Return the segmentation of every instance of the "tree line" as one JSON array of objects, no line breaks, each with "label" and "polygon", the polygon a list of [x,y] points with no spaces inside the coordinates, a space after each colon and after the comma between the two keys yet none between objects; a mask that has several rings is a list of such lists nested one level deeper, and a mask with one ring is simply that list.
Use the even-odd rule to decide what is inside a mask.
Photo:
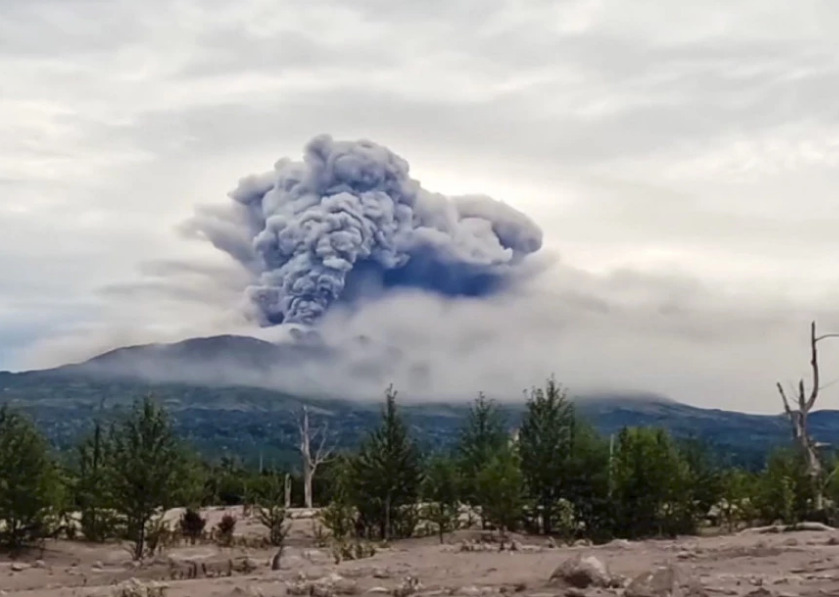
[{"label": "tree line", "polygon": [[[334,454],[318,447],[313,456],[308,444],[308,411],[301,432],[305,501],[321,507],[320,520],[336,541],[387,541],[433,532],[441,537],[467,523],[505,532],[516,531],[595,541],[695,533],[706,522],[731,529],[747,524],[782,522],[788,524],[818,517],[830,522],[839,487],[832,474],[816,482],[808,472],[807,455],[793,445],[777,449],[759,473],[719,466],[699,441],[677,441],[659,428],[627,428],[607,439],[578,416],[564,388],[552,378],[529,392],[521,425],[513,435],[497,403],[481,395],[472,404],[453,449],[423,452],[400,414],[395,390],[387,389],[379,426],[368,433],[358,450]],[[69,462],[59,462],[36,426],[24,415],[8,407],[0,407],[0,547],[15,551],[60,535],[95,542],[129,540],[138,559],[159,541],[162,511],[175,507],[187,507],[178,525],[185,536],[198,536],[205,525],[198,511],[201,506],[240,504],[255,509],[273,545],[282,545],[292,480],[283,470],[250,471],[229,458],[212,464],[203,460],[175,434],[166,411],[150,397],[136,402],[128,415],[106,427],[96,420],[89,435],[81,440]],[[229,540],[236,522],[227,518],[216,532]]]}]

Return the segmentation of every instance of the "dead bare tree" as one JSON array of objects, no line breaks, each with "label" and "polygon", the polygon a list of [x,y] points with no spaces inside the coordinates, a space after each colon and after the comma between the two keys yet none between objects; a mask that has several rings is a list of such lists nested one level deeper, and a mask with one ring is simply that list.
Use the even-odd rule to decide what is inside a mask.
[{"label": "dead bare tree", "polygon": [[[318,467],[329,459],[334,449],[328,430],[326,421],[312,431],[310,427],[308,407],[303,405],[298,423],[299,437],[300,441],[299,448],[301,455],[304,492],[304,503],[306,508],[313,508],[312,488],[313,479]],[[313,448],[313,443],[318,445]]]},{"label": "dead bare tree", "polygon": [[822,467],[817,450],[817,446],[810,435],[808,425],[808,417],[815,405],[821,388],[818,358],[818,342],[830,338],[839,338],[839,334],[834,333],[817,336],[815,320],[810,325],[810,362],[812,379],[809,394],[806,392],[804,379],[800,379],[796,389],[797,408],[793,409],[782,384],[778,382],[776,386],[781,396],[786,414],[792,426],[794,439],[799,445],[805,455],[808,475],[812,480],[815,491],[815,508],[820,511],[823,507],[823,494],[820,482]]}]

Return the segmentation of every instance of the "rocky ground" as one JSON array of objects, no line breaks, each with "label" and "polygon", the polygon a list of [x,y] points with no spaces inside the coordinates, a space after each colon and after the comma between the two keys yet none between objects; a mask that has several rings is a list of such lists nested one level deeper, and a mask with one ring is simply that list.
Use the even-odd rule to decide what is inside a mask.
[{"label": "rocky ground", "polygon": [[[384,595],[406,597],[521,595],[527,597],[622,595],[626,597],[775,596],[839,596],[839,532],[743,533],[735,535],[638,542],[616,541],[604,546],[556,546],[542,538],[518,536],[504,545],[484,541],[477,531],[458,531],[442,545],[433,537],[396,543],[368,558],[336,564],[329,549],[315,547],[311,520],[296,519],[279,571],[270,569],[275,550],[256,547],[221,548],[211,544],[170,548],[164,554],[142,564],[132,563],[128,550],[118,545],[93,545],[62,541],[49,543],[44,553],[33,552],[17,560],[0,559],[0,595],[33,597],[137,595],[182,597],[310,595],[316,597],[347,595]],[[257,524],[240,522],[239,532],[253,536],[261,532]],[[214,520],[223,513],[215,509],[211,514]]]}]

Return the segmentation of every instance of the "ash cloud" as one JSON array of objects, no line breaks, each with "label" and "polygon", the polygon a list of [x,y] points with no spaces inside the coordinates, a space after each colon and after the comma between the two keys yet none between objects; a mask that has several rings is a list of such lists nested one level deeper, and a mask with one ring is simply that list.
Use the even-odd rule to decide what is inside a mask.
[{"label": "ash cloud", "polygon": [[370,141],[340,141],[323,134],[312,139],[305,147],[303,161],[281,158],[270,172],[244,177],[230,194],[231,203],[224,206],[201,206],[183,229],[188,235],[207,240],[244,266],[254,277],[246,292],[249,313],[265,326],[283,323],[311,324],[320,319],[333,304],[379,295],[395,287],[417,288],[445,296],[485,297],[496,293],[514,281],[524,258],[542,247],[542,231],[530,218],[506,204],[482,195],[450,197],[426,190],[410,175],[408,162],[387,148]]}]

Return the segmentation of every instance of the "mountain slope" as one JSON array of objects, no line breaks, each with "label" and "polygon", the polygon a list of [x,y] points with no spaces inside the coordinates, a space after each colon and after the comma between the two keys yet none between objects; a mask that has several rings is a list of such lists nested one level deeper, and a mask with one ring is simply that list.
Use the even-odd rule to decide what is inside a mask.
[{"label": "mountain slope", "polygon": [[[67,447],[89,428],[93,416],[116,417],[136,398],[151,392],[171,410],[178,431],[209,456],[231,453],[253,458],[261,452],[283,461],[293,458],[296,432],[295,413],[305,402],[320,416],[328,418],[344,446],[354,446],[365,431],[377,424],[380,404],[376,396],[369,402],[306,398],[271,389],[267,375],[274,374],[279,364],[292,367],[309,359],[330,359],[329,351],[314,343],[280,346],[252,338],[231,336],[192,339],[176,344],[129,347],[109,352],[86,362],[50,370],[0,374],[0,403],[6,402],[30,412],[58,447]],[[626,426],[662,425],[678,437],[695,437],[709,442],[721,458],[753,467],[760,466],[767,450],[790,441],[790,430],[782,416],[754,415],[688,406],[659,396],[583,396],[576,400],[578,413],[606,435],[616,433]],[[404,412],[421,441],[431,447],[452,443],[468,409],[468,399],[461,403],[403,403]],[[839,411],[822,411],[812,414],[811,425],[817,440],[830,443],[839,442]],[[511,426],[517,425],[525,407],[520,402],[503,405]]]}]

